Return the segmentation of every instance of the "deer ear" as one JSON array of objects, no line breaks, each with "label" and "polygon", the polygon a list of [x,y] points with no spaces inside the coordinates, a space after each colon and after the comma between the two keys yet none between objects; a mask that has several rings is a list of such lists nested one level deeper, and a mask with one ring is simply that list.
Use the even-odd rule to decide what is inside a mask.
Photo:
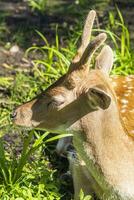
[{"label": "deer ear", "polygon": [[113,64],[113,52],[111,48],[107,45],[106,46],[105,45],[98,56],[97,55],[95,67],[97,69],[99,69],[103,71],[108,74],[109,74],[112,68]]},{"label": "deer ear", "polygon": [[111,97],[105,92],[100,89],[96,88],[90,88],[86,94],[87,94],[88,104],[91,108],[96,109],[99,107],[104,110],[108,108],[111,102]]}]

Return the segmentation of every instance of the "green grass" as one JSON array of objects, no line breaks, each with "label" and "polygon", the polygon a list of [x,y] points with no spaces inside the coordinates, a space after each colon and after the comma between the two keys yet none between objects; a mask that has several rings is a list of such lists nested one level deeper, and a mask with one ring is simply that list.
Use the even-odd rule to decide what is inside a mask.
[{"label": "green grass", "polygon": [[[44,90],[53,82],[66,72],[70,63],[63,53],[69,53],[68,49],[64,48],[59,49],[59,43],[58,34],[56,34],[55,45],[50,46],[50,45],[46,39],[42,34],[38,32],[40,36],[44,41],[45,45],[41,47],[31,47],[26,51],[27,56],[31,53],[29,52],[37,51],[42,53],[42,60],[33,60],[33,68],[26,73],[18,71],[11,66],[9,70],[16,70],[16,76],[2,77],[0,79],[0,86],[8,91],[9,95],[2,94],[1,103],[0,114],[0,135],[3,136],[0,141],[0,177],[1,181],[0,188],[0,199],[14,199],[18,198],[27,199],[51,199],[61,199],[64,193],[59,192],[60,188],[60,184],[58,178],[57,180],[58,172],[54,169],[49,167],[50,163],[47,157],[43,155],[44,149],[49,152],[49,145],[51,150],[50,153],[54,152],[54,146],[49,144],[65,135],[50,135],[46,132],[42,131],[22,131],[18,128],[13,126],[10,118],[10,114],[15,106],[17,106],[22,103],[29,100],[39,93]],[[8,150],[5,150],[6,146],[4,139],[4,136],[7,132],[12,141],[12,135],[17,134],[21,139],[22,147],[21,151],[16,157],[16,151],[17,145],[21,145],[16,141],[15,146],[8,145]]]},{"label": "green grass", "polygon": [[33,11],[35,11],[35,10],[42,13],[43,14],[46,9],[46,6],[47,0],[28,0],[28,5],[30,6]]},{"label": "green grass", "polygon": [[[121,74],[123,75],[134,74],[134,67],[133,69],[134,63],[134,50],[132,50],[132,47],[130,41],[130,34],[126,25],[125,24],[123,17],[119,9],[117,8],[118,21],[114,16],[115,14],[111,12],[109,15],[109,23],[106,32],[108,33],[109,37],[109,38],[112,42],[115,55],[115,59],[114,66],[112,73],[115,74]],[[114,33],[118,32],[119,29],[119,33],[115,34]]]},{"label": "green grass", "polygon": [[[35,200],[33,199],[41,200],[60,200],[58,199],[70,200],[72,194],[68,189],[68,184],[64,182],[65,186],[61,186],[59,177],[61,173],[57,169],[65,168],[63,162],[59,164],[54,153],[55,143],[54,141],[63,136],[50,134],[43,131],[35,131],[22,130],[13,126],[10,117],[10,115],[14,107],[26,101],[28,101],[44,90],[57,79],[64,74],[65,74],[69,66],[71,58],[73,57],[76,51],[76,45],[82,31],[74,31],[71,37],[68,41],[68,45],[64,48],[60,46],[58,34],[56,28],[55,44],[50,45],[45,36],[43,36],[38,30],[37,33],[44,43],[44,45],[30,47],[26,52],[27,57],[31,54],[36,52],[36,53],[41,55],[42,59],[37,59],[33,60],[33,67],[26,72],[22,71],[20,72],[10,65],[9,71],[16,71],[16,76],[12,75],[5,77],[0,77],[0,86],[5,92],[1,93],[1,97],[0,101],[1,105],[0,110],[0,137],[1,135],[0,144],[0,200]],[[129,33],[122,16],[119,10],[117,8],[118,20],[114,17],[115,14],[111,12],[109,15],[109,22],[106,30],[94,30],[94,32],[98,32],[105,31],[108,35],[108,41],[113,47],[115,58],[114,67],[112,73],[115,74],[121,74],[125,75],[130,74],[134,74],[134,54],[131,46]],[[17,135],[20,140],[15,139],[15,143],[11,144],[5,140],[6,134],[12,142],[14,134]],[[85,197],[81,190],[81,200],[90,199],[90,196]],[[23,146],[17,151],[18,147]]]}]

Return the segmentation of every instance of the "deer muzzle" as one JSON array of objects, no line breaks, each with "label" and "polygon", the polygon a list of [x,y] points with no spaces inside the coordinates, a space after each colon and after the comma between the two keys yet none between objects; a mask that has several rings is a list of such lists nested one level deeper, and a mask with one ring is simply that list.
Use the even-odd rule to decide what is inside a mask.
[{"label": "deer muzzle", "polygon": [[[34,102],[30,102],[26,103],[16,108],[13,112],[11,116],[12,119],[14,124],[25,127],[30,127],[32,128],[33,127],[34,129],[35,125],[35,124],[33,120],[32,119],[33,114],[32,107],[32,106]],[[37,127],[37,124],[36,125]]]}]

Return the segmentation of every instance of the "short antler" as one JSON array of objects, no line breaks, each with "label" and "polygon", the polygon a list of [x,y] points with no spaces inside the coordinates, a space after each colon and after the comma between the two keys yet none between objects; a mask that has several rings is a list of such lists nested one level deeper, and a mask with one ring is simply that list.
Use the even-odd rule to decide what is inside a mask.
[{"label": "short antler", "polygon": [[98,36],[96,36],[94,40],[89,43],[87,47],[83,53],[83,54],[79,62],[80,67],[81,66],[87,64],[85,63],[89,63],[93,54],[100,46],[106,39],[107,37],[105,33],[103,33],[99,34]]},{"label": "short antler", "polygon": [[106,34],[104,33],[102,33],[95,37],[95,39],[93,41],[89,42],[90,41],[91,33],[94,21],[96,14],[97,13],[93,10],[91,11],[90,11],[86,19],[86,20],[83,31],[81,44],[77,52],[77,53],[72,61],[69,71],[77,68],[80,67],[80,68],[84,66],[83,65],[87,64],[88,65],[91,59],[91,57],[93,54],[106,39]]},{"label": "short antler", "polygon": [[93,25],[95,19],[96,13],[94,10],[91,10],[88,15],[85,23],[82,36],[82,40],[81,45],[79,51],[80,49],[82,53],[83,53],[89,42],[91,35],[91,33]]}]

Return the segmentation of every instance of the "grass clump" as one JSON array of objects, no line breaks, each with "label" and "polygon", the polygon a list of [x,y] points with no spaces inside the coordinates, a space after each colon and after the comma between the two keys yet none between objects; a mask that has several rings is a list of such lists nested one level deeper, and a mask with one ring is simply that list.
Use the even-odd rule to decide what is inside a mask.
[{"label": "grass clump", "polygon": [[[37,52],[37,54],[41,54],[42,60],[36,59],[33,62],[33,67],[26,72],[17,70],[11,66],[9,69],[15,71],[15,76],[11,75],[7,77],[0,77],[0,86],[3,91],[7,91],[1,94],[0,121],[0,172],[0,199],[6,200],[9,199],[11,200],[20,199],[32,200],[35,199],[57,200],[62,199],[63,194],[60,190],[60,184],[58,178],[57,180],[58,173],[51,165],[48,159],[48,155],[44,155],[45,150],[51,154],[55,153],[53,143],[52,142],[66,135],[55,135],[50,137],[49,132],[39,131],[22,130],[13,126],[10,117],[10,115],[15,106],[17,106],[22,103],[28,101],[44,90],[53,82],[65,73],[70,63],[62,52],[70,52],[64,47],[60,53],[58,34],[56,34],[56,45],[51,46],[46,39],[42,34],[38,32],[44,41],[45,45],[41,47],[30,47],[26,53],[28,57],[30,53]],[[51,150],[49,150],[49,143],[52,143],[50,147]],[[69,196],[65,199],[69,199],[70,195]],[[16,140],[19,138],[19,141]]]},{"label": "grass clump", "polygon": [[127,26],[126,26],[122,15],[119,9],[117,7],[117,12],[119,19],[118,21],[114,16],[114,13],[111,12],[109,15],[109,21],[108,30],[110,29],[115,33],[117,29],[118,31],[119,29],[119,35],[118,33],[116,34],[111,34],[111,38],[113,42],[115,51],[115,62],[113,72],[113,74],[121,74],[123,75],[134,74],[134,68],[133,70],[134,60],[134,52],[131,45],[130,40],[130,35]]},{"label": "grass clump", "polygon": [[[58,136],[53,137],[45,139],[49,133],[47,132],[41,135],[35,131],[30,131],[27,136],[23,137],[23,144],[21,152],[17,157],[17,153],[11,155],[11,151],[8,155],[8,151],[5,151],[2,139],[0,141],[0,178],[1,182],[0,187],[0,198],[4,200],[7,199],[14,199],[18,198],[29,200],[37,199],[38,200],[59,200],[63,196],[59,193],[59,189],[60,185],[59,182],[56,178],[55,174],[56,170],[51,167],[50,163],[46,157],[42,158],[43,154],[42,153],[46,146],[45,144],[58,138]],[[31,143],[34,135],[35,140]],[[36,152],[35,156],[33,154]]]},{"label": "grass clump", "polygon": [[47,0],[28,0],[28,5],[31,7],[32,11],[37,11],[42,13],[43,14],[46,9],[46,6]]}]

